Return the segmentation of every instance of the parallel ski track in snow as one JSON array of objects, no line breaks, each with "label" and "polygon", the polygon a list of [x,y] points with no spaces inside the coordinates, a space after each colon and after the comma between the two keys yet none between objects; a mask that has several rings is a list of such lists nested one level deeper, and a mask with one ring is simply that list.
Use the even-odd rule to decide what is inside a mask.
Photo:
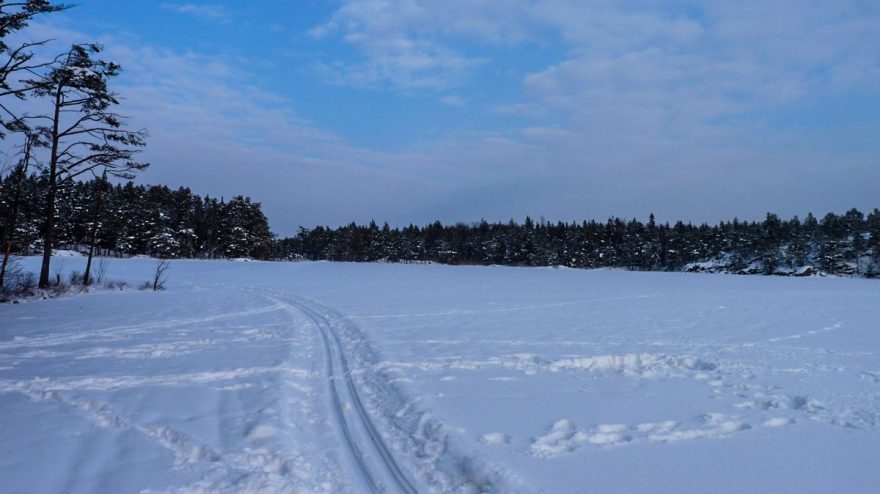
[{"label": "parallel ski track in snow", "polygon": [[[403,472],[374,424],[361,399],[340,339],[332,320],[333,315],[329,315],[313,302],[288,294],[269,297],[276,301],[286,304],[306,315],[315,325],[320,335],[325,352],[325,361],[333,411],[347,448],[356,465],[361,476],[371,492],[401,492],[409,494],[416,494],[418,490]],[[353,406],[354,414],[347,414],[343,404],[349,403]]]}]

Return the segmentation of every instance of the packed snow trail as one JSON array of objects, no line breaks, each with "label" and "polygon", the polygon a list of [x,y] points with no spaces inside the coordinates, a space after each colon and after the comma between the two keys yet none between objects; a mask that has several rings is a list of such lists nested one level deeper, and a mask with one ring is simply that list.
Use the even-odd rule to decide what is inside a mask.
[{"label": "packed snow trail", "polygon": [[[308,316],[313,322],[322,340],[326,357],[325,367],[332,400],[332,408],[350,454],[362,478],[372,492],[389,492],[389,490],[411,494],[418,492],[398,465],[372,421],[362,402],[360,395],[352,378],[352,374],[341,343],[328,313],[315,303],[298,297],[288,299],[287,303]],[[352,416],[346,412],[349,403],[354,405],[355,414]]]}]

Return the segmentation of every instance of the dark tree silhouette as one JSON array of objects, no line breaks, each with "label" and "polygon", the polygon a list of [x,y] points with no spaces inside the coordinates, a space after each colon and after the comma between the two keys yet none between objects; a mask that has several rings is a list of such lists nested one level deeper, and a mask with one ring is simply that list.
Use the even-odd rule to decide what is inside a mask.
[{"label": "dark tree silhouette", "polygon": [[0,289],[4,286],[5,278],[16,237],[19,215],[23,200],[23,191],[29,167],[33,158],[33,153],[37,140],[32,134],[26,134],[26,140],[21,152],[21,156],[11,175],[9,184],[11,189],[7,203],[6,226],[3,231],[3,258],[0,264]]},{"label": "dark tree silhouette", "polygon": [[93,58],[101,52],[101,46],[93,45],[75,45],[66,53],[57,57],[45,75],[28,81],[34,95],[51,101],[51,114],[27,118],[38,123],[36,130],[48,144],[50,151],[48,162],[48,188],[45,206],[43,239],[44,245],[43,259],[39,281],[40,288],[48,288],[50,263],[55,231],[55,204],[59,183],[90,173],[95,176],[102,172],[115,177],[132,178],[135,172],[146,168],[149,164],[134,161],[134,157],[145,144],[146,132],[124,129],[124,118],[113,110],[120,100],[108,87],[108,82],[119,74],[120,68],[117,64]]},{"label": "dark tree silhouette", "polygon": [[880,277],[880,210],[867,215],[852,209],[842,216],[829,212],[819,223],[811,213],[802,223],[797,217],[785,222],[773,213],[760,222],[746,222],[736,219],[714,225],[695,225],[679,221],[674,224],[658,224],[651,214],[646,224],[634,219],[626,221],[614,217],[603,223],[592,221],[574,223],[535,221],[528,217],[522,225],[516,222],[443,225],[437,221],[422,227],[411,225],[402,229],[378,228],[374,222],[364,226],[352,224],[334,229],[326,227],[302,228],[295,237],[279,240],[282,257],[294,259],[370,262],[433,262],[451,264],[496,264],[526,266],[565,266],[577,268],[613,267],[632,270],[693,271],[723,272],[740,274],[805,275],[821,271],[829,274]]},{"label": "dark tree silhouette", "polygon": [[100,179],[96,181],[96,185],[92,210],[91,219],[89,227],[88,244],[89,248],[87,262],[85,270],[83,274],[83,286],[89,286],[91,283],[91,269],[95,252],[98,232],[101,226],[101,212],[104,205],[104,192],[110,187],[105,172]]},{"label": "dark tree silhouette", "polygon": [[[156,185],[115,184],[99,179],[77,181],[66,181],[60,184],[56,205],[56,231],[54,248],[61,246],[87,253],[116,256],[147,255],[163,258],[217,258],[246,257],[260,259],[278,258],[277,243],[259,203],[240,196],[228,201],[195,195],[187,188],[172,189]],[[17,195],[20,204],[13,252],[31,252],[42,247],[39,230],[48,187],[45,173],[28,175],[21,184],[14,173],[0,179],[0,238],[6,238],[12,225],[9,220]]]}]

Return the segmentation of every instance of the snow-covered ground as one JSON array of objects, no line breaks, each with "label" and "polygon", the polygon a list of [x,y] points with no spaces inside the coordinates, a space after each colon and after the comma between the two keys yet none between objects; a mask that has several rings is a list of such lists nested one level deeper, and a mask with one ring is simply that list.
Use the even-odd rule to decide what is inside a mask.
[{"label": "snow-covered ground", "polygon": [[[0,487],[3,492],[480,492],[875,492],[880,482],[880,282],[856,279],[748,277],[739,276],[424,265],[175,261],[169,272],[168,292],[102,293],[0,306]],[[155,260],[112,260],[106,276],[138,284],[150,278]],[[84,259],[58,259],[64,270],[82,270]],[[34,270],[38,259],[24,260]]]}]

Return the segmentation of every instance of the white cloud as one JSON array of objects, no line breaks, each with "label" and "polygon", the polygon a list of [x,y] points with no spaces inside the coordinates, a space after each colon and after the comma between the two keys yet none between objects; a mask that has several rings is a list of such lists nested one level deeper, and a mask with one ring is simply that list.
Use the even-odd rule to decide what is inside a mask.
[{"label": "white cloud", "polygon": [[338,39],[354,47],[360,56],[360,60],[337,60],[319,65],[319,71],[333,83],[357,86],[382,86],[400,90],[441,90],[461,84],[472,71],[486,62],[485,56],[465,55],[450,43],[450,39],[478,40],[495,44],[510,44],[526,40],[530,34],[521,24],[521,9],[529,3],[523,0],[501,2],[489,0],[457,0],[435,1],[401,0],[355,0],[347,2],[334,13],[328,21],[308,31],[316,39]]},{"label": "white cloud", "polygon": [[[522,75],[521,97],[488,107],[495,115],[540,118],[542,124],[519,130],[484,129],[483,133],[459,138],[426,151],[431,157],[454,156],[457,163],[469,163],[474,177],[486,172],[481,193],[463,194],[463,201],[484,204],[494,195],[536,206],[532,212],[579,211],[574,217],[656,210],[668,216],[693,217],[694,204],[713,203],[717,215],[760,215],[765,208],[791,213],[841,202],[834,197],[870,197],[861,177],[879,175],[861,151],[822,150],[799,135],[771,125],[773,118],[818,100],[880,90],[880,7],[870,3],[799,0],[711,0],[699,3],[560,0],[510,1],[350,0],[340,7],[328,22],[312,30],[315,37],[343,39],[359,50],[369,65],[393,52],[382,43],[395,39],[428,41],[440,53],[453,53],[465,60],[480,57],[486,69],[510,70],[492,55],[505,50],[513,57],[527,45],[556,53],[557,59]],[[473,101],[468,86],[481,84],[475,72],[461,71],[456,93]],[[847,163],[851,179],[828,182],[828,162]],[[506,182],[530,183],[527,194]],[[373,81],[394,79],[389,74],[377,74]],[[507,174],[493,173],[505,165]]]},{"label": "white cloud", "polygon": [[459,96],[455,95],[448,95],[443,97],[439,100],[442,105],[453,107],[461,107],[467,105],[467,100]]},{"label": "white cloud", "polygon": [[758,132],[763,121],[724,123],[738,116],[750,114],[766,115],[808,99],[840,94],[877,84],[871,78],[880,68],[880,16],[866,17],[857,7],[841,4],[801,5],[805,2],[709,2],[694,19],[671,15],[659,7],[593,9],[578,2],[544,2],[538,8],[546,22],[553,24],[571,45],[567,59],[524,77],[524,86],[537,101],[551,106],[568,118],[570,126],[598,139],[631,134],[649,145],[653,138],[693,143],[716,137],[719,143],[732,137],[731,132]]},{"label": "white cloud", "polygon": [[527,0],[347,0],[326,22],[313,28],[310,33],[316,37],[325,37],[337,34],[362,33],[371,37],[396,37],[405,34],[415,37],[460,37],[502,44],[516,43],[530,38],[532,34],[524,22],[523,12],[532,4]]},{"label": "white cloud", "polygon": [[[507,46],[529,43],[555,46],[564,59],[524,77],[524,86],[534,98],[499,106],[499,113],[550,103],[563,113],[581,113],[580,109],[611,101],[644,109],[648,113],[666,112],[669,119],[693,116],[692,124],[762,106],[782,105],[817,92],[873,83],[880,68],[880,11],[866,4],[787,0],[730,2],[714,0],[694,6],[672,2],[625,4],[609,0],[549,0],[525,1],[487,0],[348,0],[325,22],[310,31],[319,39],[337,38],[355,47],[364,60],[339,60],[321,65],[322,73],[336,83],[363,86],[386,84],[394,88],[422,88],[441,89],[454,85],[465,86],[475,67],[498,63],[487,56],[483,46]],[[691,108],[682,113],[677,109],[684,99]]]},{"label": "white cloud", "polygon": [[513,103],[511,104],[507,104],[497,105],[491,108],[492,112],[501,115],[516,116],[535,117],[539,117],[547,114],[547,108],[543,105],[532,103]]},{"label": "white cloud", "polygon": [[482,59],[465,57],[431,41],[410,39],[405,37],[370,38],[359,34],[348,34],[345,39],[356,46],[366,55],[367,59],[361,62],[347,63],[340,61],[316,64],[316,71],[332,84],[363,87],[389,86],[396,89],[407,90],[440,90],[457,84],[467,71],[483,63]]},{"label": "white cloud", "polygon": [[214,22],[224,24],[231,22],[232,18],[232,14],[224,6],[209,4],[177,3],[163,3],[159,6],[164,9],[192,16],[205,21]]}]

